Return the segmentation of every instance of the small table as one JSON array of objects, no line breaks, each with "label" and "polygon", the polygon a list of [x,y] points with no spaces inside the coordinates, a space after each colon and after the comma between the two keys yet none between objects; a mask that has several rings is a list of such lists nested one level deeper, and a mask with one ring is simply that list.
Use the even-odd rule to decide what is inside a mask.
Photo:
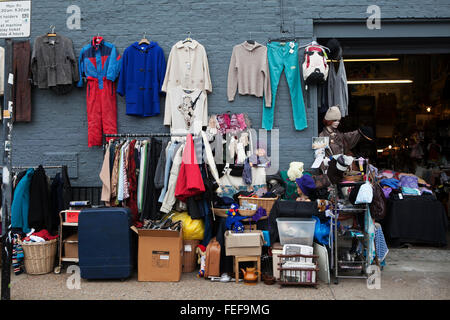
[{"label": "small table", "polygon": [[255,262],[257,266],[258,277],[258,281],[261,281],[261,256],[234,256],[234,267],[236,283],[239,283],[239,263],[242,262]]}]

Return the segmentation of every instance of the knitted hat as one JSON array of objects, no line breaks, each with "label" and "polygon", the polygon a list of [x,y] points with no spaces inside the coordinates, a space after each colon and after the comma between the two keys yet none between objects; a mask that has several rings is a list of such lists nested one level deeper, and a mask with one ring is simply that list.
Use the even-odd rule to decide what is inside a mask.
[{"label": "knitted hat", "polygon": [[341,113],[339,107],[340,106],[333,106],[329,108],[325,115],[324,119],[327,120],[332,121],[336,121],[341,120]]},{"label": "knitted hat", "polygon": [[327,175],[333,185],[341,181],[344,173],[347,169],[352,163],[353,162],[353,158],[349,156],[341,155],[336,159],[334,158],[333,157],[329,163],[329,166],[327,170]]},{"label": "knitted hat", "polygon": [[304,169],[303,170],[304,164],[303,162],[291,162],[290,165],[289,170],[288,168],[287,174],[290,180],[290,181],[294,181],[299,178],[302,177]]},{"label": "knitted hat", "polygon": [[302,176],[302,177],[295,180],[298,186],[305,195],[309,197],[316,188],[316,186],[314,180],[310,175],[306,174]]}]

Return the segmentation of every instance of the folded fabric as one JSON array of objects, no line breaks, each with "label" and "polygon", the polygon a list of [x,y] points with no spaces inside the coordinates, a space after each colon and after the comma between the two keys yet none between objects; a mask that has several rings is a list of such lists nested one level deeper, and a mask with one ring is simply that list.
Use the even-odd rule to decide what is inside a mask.
[{"label": "folded fabric", "polygon": [[419,189],[422,195],[423,194],[433,194],[433,192],[427,188],[426,187],[423,187],[419,188]]},{"label": "folded fabric", "polygon": [[256,222],[262,218],[262,217],[267,216],[267,213],[265,209],[261,207],[259,207],[254,215],[250,217],[251,221],[252,221]]},{"label": "folded fabric", "polygon": [[390,170],[384,170],[379,173],[380,176],[385,177],[389,179],[393,178],[395,174],[395,172]]},{"label": "folded fabric", "polygon": [[419,195],[419,196],[421,195],[420,190],[416,188],[402,187],[402,193],[405,195]]},{"label": "folded fabric", "polygon": [[57,235],[53,236],[47,231],[49,230],[44,229],[38,232],[34,232],[30,237],[32,236],[41,238],[47,241],[51,240],[56,239],[60,236]]},{"label": "folded fabric", "polygon": [[380,184],[382,187],[385,186],[389,187],[393,189],[397,189],[399,186],[400,181],[396,179],[391,178],[389,179],[382,179],[380,182]]},{"label": "folded fabric", "polygon": [[415,189],[417,189],[419,188],[418,183],[418,178],[414,176],[407,176],[403,175],[402,177],[401,175],[399,186],[404,187]]}]

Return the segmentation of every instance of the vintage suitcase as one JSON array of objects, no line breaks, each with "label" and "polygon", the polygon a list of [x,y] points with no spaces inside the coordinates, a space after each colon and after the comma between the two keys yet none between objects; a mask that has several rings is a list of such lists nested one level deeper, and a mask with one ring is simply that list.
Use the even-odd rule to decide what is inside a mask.
[{"label": "vintage suitcase", "polygon": [[220,275],[220,263],[221,247],[219,242],[214,238],[209,242],[209,243],[206,249],[205,275],[205,279],[211,276],[219,277]]},{"label": "vintage suitcase", "polygon": [[131,213],[128,208],[91,208],[80,211],[78,228],[79,264],[81,271],[81,277],[84,279],[124,279],[130,277],[133,271],[135,256],[131,227],[132,223]]},{"label": "vintage suitcase", "polygon": [[182,272],[194,272],[197,268],[197,262],[198,258],[196,252],[196,246],[200,244],[200,240],[184,240],[183,264]]}]

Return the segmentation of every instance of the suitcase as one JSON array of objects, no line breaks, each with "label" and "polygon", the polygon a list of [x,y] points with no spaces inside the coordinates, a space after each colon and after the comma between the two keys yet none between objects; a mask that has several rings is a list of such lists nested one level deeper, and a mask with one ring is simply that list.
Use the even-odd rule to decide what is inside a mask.
[{"label": "suitcase", "polygon": [[183,263],[183,267],[182,272],[194,272],[197,268],[197,260],[198,260],[196,252],[196,246],[200,244],[200,240],[184,240],[184,244]]},{"label": "suitcase", "polygon": [[217,238],[212,238],[208,245],[206,249],[205,275],[205,278],[212,277],[212,276],[219,277],[220,275],[220,262],[221,248],[220,243],[215,239]]},{"label": "suitcase", "polygon": [[82,279],[124,279],[130,277],[132,273],[134,265],[134,249],[131,226],[132,222],[131,211],[127,208],[91,208],[80,211],[78,226],[79,263]]}]

